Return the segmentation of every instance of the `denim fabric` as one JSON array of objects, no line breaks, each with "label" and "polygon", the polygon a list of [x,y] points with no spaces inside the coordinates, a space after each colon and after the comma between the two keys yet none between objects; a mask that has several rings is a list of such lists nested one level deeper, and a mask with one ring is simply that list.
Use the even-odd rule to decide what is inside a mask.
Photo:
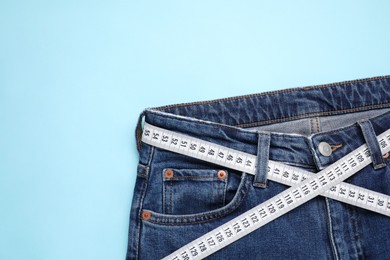
[{"label": "denim fabric", "polygon": [[[315,86],[289,89],[252,95],[146,109],[142,114],[147,122],[153,125],[205,140],[259,156],[259,162],[264,164],[269,159],[304,169],[314,174],[341,158],[367,141],[372,149],[377,149],[380,144],[371,136],[380,134],[390,128],[390,76],[379,77]],[[130,217],[127,259],[161,259],[177,249],[283,191],[288,187],[268,179],[265,188],[255,184],[255,176],[161,149],[139,142],[141,127],[141,123],[136,130],[139,147],[139,161]],[[390,218],[376,213],[323,197],[317,197],[215,253],[207,259],[390,259]],[[390,195],[390,157],[375,158],[385,164],[375,168],[371,164],[345,181],[345,182]],[[325,157],[318,148],[321,142],[329,143],[333,153]],[[148,219],[141,218],[144,210],[151,213]],[[268,141],[259,141],[262,135],[271,137]],[[371,127],[361,126],[362,122],[369,122]]]}]

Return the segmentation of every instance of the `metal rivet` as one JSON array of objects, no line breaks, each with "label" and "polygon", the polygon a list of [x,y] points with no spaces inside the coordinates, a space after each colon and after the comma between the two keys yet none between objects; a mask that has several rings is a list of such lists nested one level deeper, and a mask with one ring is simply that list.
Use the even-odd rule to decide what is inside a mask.
[{"label": "metal rivet", "polygon": [[148,211],[145,210],[143,211],[141,216],[143,220],[149,220],[151,217],[151,213]]},{"label": "metal rivet", "polygon": [[225,173],[227,172],[223,170],[219,170],[217,174],[217,175],[219,179],[223,179],[226,178],[227,173]]},{"label": "metal rivet", "polygon": [[320,142],[318,146],[319,152],[324,156],[330,156],[332,153],[332,149],[330,145],[326,142]]},{"label": "metal rivet", "polygon": [[164,173],[164,177],[167,178],[172,178],[174,175],[174,173],[172,169],[166,169]]}]

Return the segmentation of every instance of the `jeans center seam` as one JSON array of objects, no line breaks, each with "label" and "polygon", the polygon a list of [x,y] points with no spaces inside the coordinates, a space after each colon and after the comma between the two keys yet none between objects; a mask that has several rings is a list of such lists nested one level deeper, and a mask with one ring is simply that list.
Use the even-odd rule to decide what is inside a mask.
[{"label": "jeans center seam", "polygon": [[339,257],[337,253],[337,247],[334,239],[333,230],[332,221],[330,211],[330,207],[328,198],[325,198],[326,210],[327,211],[328,223],[329,235],[331,242],[331,246],[334,256],[336,260],[339,260]]}]

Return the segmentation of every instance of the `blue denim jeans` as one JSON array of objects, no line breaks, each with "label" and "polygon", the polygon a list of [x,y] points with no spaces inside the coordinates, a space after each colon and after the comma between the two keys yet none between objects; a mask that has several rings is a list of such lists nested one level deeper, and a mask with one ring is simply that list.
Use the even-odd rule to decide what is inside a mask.
[{"label": "blue denim jeans", "polygon": [[[346,182],[385,194],[390,196],[390,156],[380,154],[375,136],[390,128],[390,75],[337,83],[276,91],[209,101],[172,105],[147,109],[141,114],[136,133],[139,152],[139,162],[130,215],[127,259],[161,259],[177,249],[283,191],[288,186],[267,180],[267,170],[259,170],[255,176],[151,146],[141,142],[142,118],[150,124],[222,145],[259,156],[259,169],[270,159],[316,173],[365,143],[369,144],[373,163],[351,177]],[[390,217],[319,196],[211,255],[207,259],[390,259]],[[320,143],[325,143],[328,148],[324,150]]]}]

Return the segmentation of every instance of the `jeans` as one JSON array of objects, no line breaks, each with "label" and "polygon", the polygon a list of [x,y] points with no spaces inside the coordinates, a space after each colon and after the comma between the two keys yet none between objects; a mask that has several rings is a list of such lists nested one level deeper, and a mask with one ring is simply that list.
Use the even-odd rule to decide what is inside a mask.
[{"label": "jeans", "polygon": [[[266,160],[272,160],[303,169],[314,174],[328,166],[365,143],[369,146],[373,163],[349,178],[345,182],[385,194],[390,196],[390,156],[380,154],[378,141],[373,136],[378,135],[390,128],[390,76],[376,77],[316,86],[295,88],[223,99],[166,106],[146,109],[141,115],[136,132],[139,160],[130,214],[127,259],[161,259],[179,248],[285,190],[287,186],[267,179]],[[313,199],[211,255],[207,259],[390,259],[390,217],[320,196]],[[252,154],[257,155],[259,168],[255,176],[151,146],[141,142],[142,124],[143,117],[149,124]]]}]

